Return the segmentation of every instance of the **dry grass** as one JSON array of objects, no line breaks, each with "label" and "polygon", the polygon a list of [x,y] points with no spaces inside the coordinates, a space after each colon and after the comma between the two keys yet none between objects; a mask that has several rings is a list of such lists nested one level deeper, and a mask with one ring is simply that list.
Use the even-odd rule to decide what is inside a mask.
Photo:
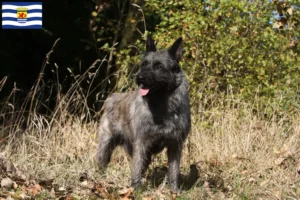
[{"label": "dry grass", "polygon": [[[185,176],[183,190],[178,199],[300,199],[300,175],[297,169],[300,158],[300,116],[281,113],[280,118],[276,115],[267,118],[259,117],[263,110],[259,111],[254,105],[245,103],[238,97],[231,94],[218,99],[215,94],[198,101],[193,99],[193,124],[191,133],[186,143],[182,160],[182,171]],[[106,173],[98,173],[94,158],[97,144],[97,121],[88,122],[84,119],[91,117],[87,107],[87,97],[91,88],[85,94],[80,86],[82,82],[88,79],[92,82],[91,73],[87,72],[79,77],[74,76],[74,84],[66,94],[57,89],[57,104],[51,116],[40,115],[35,111],[42,104],[43,88],[39,85],[41,81],[40,77],[33,93],[30,93],[21,105],[20,109],[16,109],[18,88],[14,89],[6,102],[1,103],[0,152],[4,153],[30,180],[54,179],[53,186],[58,187],[73,188],[72,192],[76,193],[78,187],[81,174],[86,173],[89,179],[111,187],[115,190],[129,186],[130,166],[130,161],[121,148],[114,152],[112,161]],[[145,180],[145,192],[140,195],[166,199],[170,199],[168,187],[163,183],[153,187],[150,180],[156,181],[159,170],[166,165],[166,157],[164,153],[155,157],[148,171],[148,176]],[[102,62],[98,61],[92,67],[95,76]],[[6,81],[0,80],[0,91]],[[29,104],[31,111],[28,115],[25,111]],[[76,111],[76,115],[70,113],[70,108]],[[84,193],[81,198],[86,199],[88,194]],[[256,108],[256,115],[252,112]]]},{"label": "dry grass", "polygon": [[[262,120],[252,113],[252,106],[238,101],[238,107],[233,108],[238,99],[228,99],[226,106],[216,106],[210,109],[204,109],[204,105],[193,112],[193,127],[185,147],[182,162],[182,168],[183,174],[188,174],[190,165],[195,164],[199,172],[199,178],[192,181],[192,188],[183,191],[179,199],[224,199],[228,198],[241,199],[299,199],[300,177],[296,170],[297,164],[300,160],[300,131],[299,116],[283,116],[278,119]],[[114,185],[115,189],[129,186],[130,161],[120,148],[115,152],[110,166],[105,174],[100,174],[94,162],[96,147],[97,122],[84,123],[83,117],[69,114],[65,111],[49,119],[36,114],[31,118],[30,125],[23,130],[19,122],[12,128],[13,124],[7,124],[1,127],[2,133],[6,133],[8,137],[2,140],[1,149],[26,176],[36,180],[48,178],[54,178],[54,185],[76,188],[79,183],[79,177],[82,172],[86,172],[91,179]],[[146,181],[146,190],[143,195],[152,196],[159,196],[168,200],[168,189],[163,184],[157,187],[151,187],[149,177]],[[155,158],[149,171],[153,172],[156,167],[166,166],[166,156],[162,154]],[[68,99],[68,103],[72,102],[67,98],[62,98],[62,101]]]},{"label": "dry grass", "polygon": [[[190,140],[193,147],[189,157],[197,161],[201,161],[199,165],[202,170],[200,173],[200,178],[207,182],[216,193],[206,193],[208,199],[219,199],[222,197],[231,197],[239,199],[299,199],[299,191],[300,175],[296,173],[297,164],[300,160],[300,128],[298,116],[284,116],[279,119],[263,120],[258,119],[252,112],[251,106],[240,103],[238,108],[233,109],[230,106],[222,109],[217,107],[211,111],[207,112],[196,120]],[[185,155],[185,159],[189,158]]]}]

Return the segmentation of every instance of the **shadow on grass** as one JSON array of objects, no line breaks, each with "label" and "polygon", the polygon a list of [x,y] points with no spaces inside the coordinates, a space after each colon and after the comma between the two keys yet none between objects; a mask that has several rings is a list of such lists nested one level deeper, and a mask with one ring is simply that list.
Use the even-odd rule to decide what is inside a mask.
[{"label": "shadow on grass", "polygon": [[[199,170],[196,165],[197,164],[191,164],[190,167],[189,173],[187,175],[181,174],[181,179],[180,181],[182,190],[188,190],[190,189],[197,184],[197,182],[199,178]],[[147,178],[150,179],[151,186],[155,188],[156,188],[163,184],[167,181],[167,174],[168,168],[166,167],[158,167],[154,168],[153,172],[149,174]]]}]

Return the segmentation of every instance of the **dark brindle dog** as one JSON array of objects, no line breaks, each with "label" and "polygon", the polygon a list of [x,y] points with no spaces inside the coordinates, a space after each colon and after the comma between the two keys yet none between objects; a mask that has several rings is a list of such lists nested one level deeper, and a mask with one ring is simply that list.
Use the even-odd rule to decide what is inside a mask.
[{"label": "dark brindle dog", "polygon": [[173,192],[179,192],[180,165],[180,161],[183,144],[190,130],[191,124],[188,85],[186,78],[179,65],[182,54],[182,38],[177,39],[169,49],[157,51],[154,42],[149,35],[146,42],[146,52],[142,61],[140,70],[136,78],[136,82],[140,89],[135,91],[118,94],[112,94],[106,101],[99,132],[99,145],[97,153],[97,159],[101,167],[105,167],[109,162],[113,151],[117,145],[122,145],[127,153],[132,157],[132,164],[131,185],[136,188],[140,186],[142,175],[147,169],[151,161],[152,155],[161,152],[166,146],[167,150],[169,183]]}]

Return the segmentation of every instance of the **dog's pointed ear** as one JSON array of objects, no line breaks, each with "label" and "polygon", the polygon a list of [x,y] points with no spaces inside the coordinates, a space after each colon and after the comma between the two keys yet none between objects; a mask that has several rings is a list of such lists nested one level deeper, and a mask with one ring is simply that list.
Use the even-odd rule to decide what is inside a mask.
[{"label": "dog's pointed ear", "polygon": [[172,45],[168,50],[169,53],[179,62],[182,56],[183,52],[183,42],[182,37],[179,37]]},{"label": "dog's pointed ear", "polygon": [[147,35],[146,46],[146,52],[152,52],[150,51],[155,52],[156,52],[156,46],[154,41],[151,36],[152,35]]}]

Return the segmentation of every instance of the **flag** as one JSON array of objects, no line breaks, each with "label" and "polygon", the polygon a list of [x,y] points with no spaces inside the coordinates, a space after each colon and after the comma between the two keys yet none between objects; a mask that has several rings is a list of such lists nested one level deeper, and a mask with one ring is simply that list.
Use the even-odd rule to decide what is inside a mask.
[{"label": "flag", "polygon": [[2,2],[2,29],[41,29],[42,27],[42,2]]}]

